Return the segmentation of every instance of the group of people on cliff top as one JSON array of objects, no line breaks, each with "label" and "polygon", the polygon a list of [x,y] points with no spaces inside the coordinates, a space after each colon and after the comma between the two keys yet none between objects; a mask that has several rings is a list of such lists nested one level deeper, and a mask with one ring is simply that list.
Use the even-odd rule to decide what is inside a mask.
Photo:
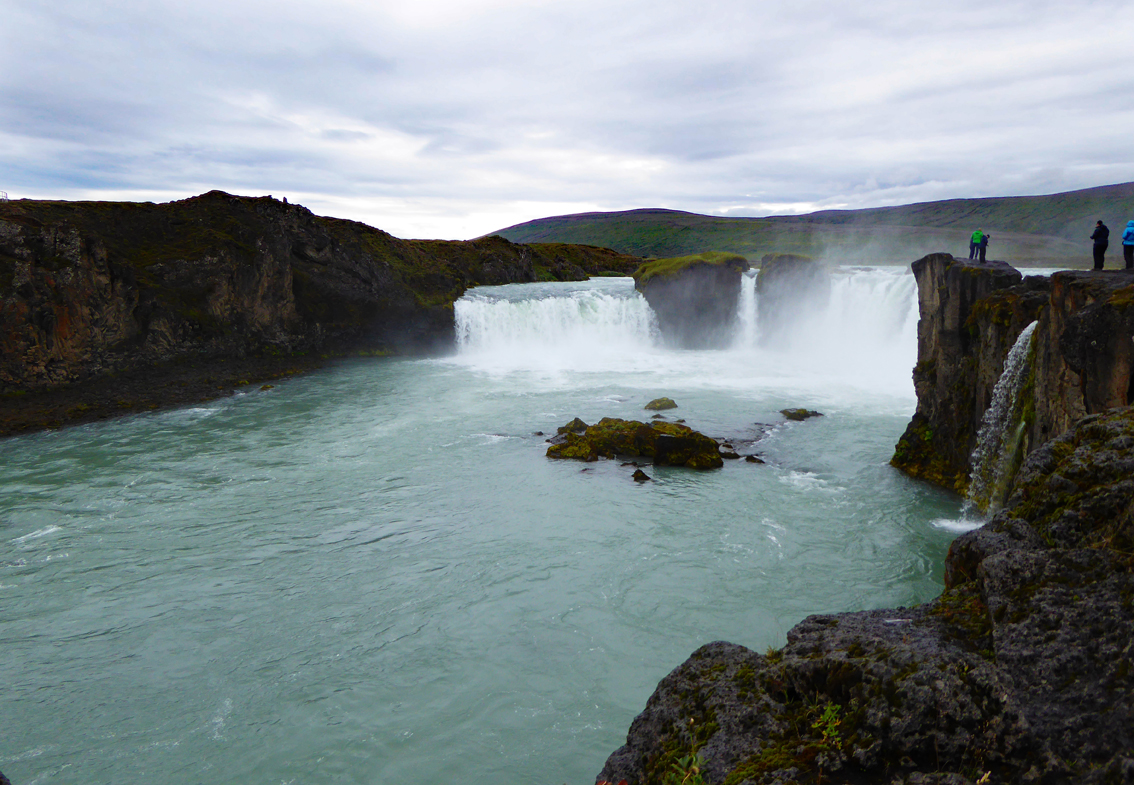
[{"label": "group of people on cliff top", "polygon": [[[1097,221],[1094,231],[1090,238],[1094,243],[1093,248],[1094,270],[1103,270],[1105,253],[1108,248],[1110,231],[1101,219]],[[991,236],[980,229],[976,229],[970,237],[969,259],[978,261],[982,263],[986,261],[986,250]],[[1125,265],[1125,269],[1134,271],[1134,220],[1130,220],[1127,224],[1121,238]]]},{"label": "group of people on cliff top", "polygon": [[[1094,231],[1090,238],[1094,243],[1093,247],[1094,269],[1099,270],[1103,269],[1105,253],[1108,247],[1110,231],[1102,220],[1098,220]],[[1134,220],[1130,220],[1127,225],[1122,235],[1122,241],[1125,269],[1134,271]]]},{"label": "group of people on cliff top", "polygon": [[981,229],[977,229],[970,237],[970,241],[969,260],[977,260],[982,263],[986,261],[986,254],[991,235],[983,232]]}]

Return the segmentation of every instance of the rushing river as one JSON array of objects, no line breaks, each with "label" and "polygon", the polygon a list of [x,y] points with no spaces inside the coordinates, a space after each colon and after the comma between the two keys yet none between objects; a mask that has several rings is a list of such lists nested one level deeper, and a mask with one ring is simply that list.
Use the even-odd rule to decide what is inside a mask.
[{"label": "rushing river", "polygon": [[[838,274],[830,309],[803,317],[788,346],[760,347],[751,282],[746,281],[735,345],[720,351],[670,351],[659,345],[653,316],[628,279],[478,288],[456,304],[460,349],[448,359],[361,359],[214,403],[0,441],[0,769],[17,785],[36,783],[315,783],[588,785],[661,678],[703,643],[724,638],[760,651],[783,644],[787,630],[809,613],[917,604],[940,592],[942,559],[954,532],[934,521],[958,517],[959,500],[904,477],[886,464],[915,406],[910,372],[916,358],[916,296],[908,268],[846,269]],[[654,481],[636,485],[620,461],[556,462],[545,458],[544,435],[573,418],[647,418],[642,405],[665,394],[681,405],[670,415],[768,462],[731,461],[715,472],[646,467]],[[785,424],[779,408],[818,408],[824,417]]]}]

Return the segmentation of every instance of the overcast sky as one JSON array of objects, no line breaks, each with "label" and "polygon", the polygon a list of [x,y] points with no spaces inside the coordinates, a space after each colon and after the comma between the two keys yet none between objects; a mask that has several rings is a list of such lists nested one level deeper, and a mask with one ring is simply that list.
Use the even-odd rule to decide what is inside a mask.
[{"label": "overcast sky", "polygon": [[465,0],[182,1],[0,0],[0,188],[13,197],[168,201],[217,188],[240,194],[285,196],[322,214],[359,219],[399,236],[465,239],[532,218],[583,211],[665,207],[709,214],[764,215],[836,207],[866,207],[957,197],[1046,193],[1134,180],[1134,10],[1130,2],[953,0],[949,3],[896,1]]}]

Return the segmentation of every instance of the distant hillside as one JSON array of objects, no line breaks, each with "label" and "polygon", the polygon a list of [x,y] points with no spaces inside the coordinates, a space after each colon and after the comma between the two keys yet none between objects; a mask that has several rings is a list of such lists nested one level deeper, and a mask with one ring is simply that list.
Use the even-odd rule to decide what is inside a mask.
[{"label": "distant hillside", "polygon": [[[758,218],[721,218],[663,209],[643,209],[620,212],[578,214],[540,219],[507,228],[495,233],[513,242],[558,242],[597,245],[641,257],[681,256],[711,250],[735,252],[755,262],[768,251],[801,253],[845,263],[905,263],[931,252],[942,251],[967,256],[969,234],[978,227],[993,235],[988,257],[1023,265],[1090,266],[1090,240],[1095,221],[1101,218],[1114,232],[1134,218],[1134,182],[1050,195],[950,200],[862,210],[828,210],[805,215]],[[1115,235],[1108,261],[1122,258]]]}]

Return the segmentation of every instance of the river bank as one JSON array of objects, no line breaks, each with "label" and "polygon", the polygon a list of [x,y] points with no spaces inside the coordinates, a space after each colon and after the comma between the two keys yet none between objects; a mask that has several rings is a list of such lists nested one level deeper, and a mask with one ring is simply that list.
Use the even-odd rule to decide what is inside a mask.
[{"label": "river bank", "polygon": [[630,274],[642,260],[595,247],[548,244],[517,245],[496,237],[460,242],[402,240],[360,223],[316,216],[301,206],[262,197],[241,197],[217,191],[168,204],[20,200],[0,203],[0,426],[12,433],[112,416],[116,412],[159,408],[216,397],[241,387],[320,366],[321,358],[369,354],[425,355],[452,351],[455,342],[452,304],[471,286],[545,280],[581,280],[592,274]]},{"label": "river bank", "polygon": [[1008,354],[1022,334],[1029,341],[1020,385],[1004,426],[1014,441],[1003,457],[1028,456],[1005,467],[1006,498],[987,524],[956,539],[945,560],[945,591],[925,605],[810,616],[789,631],[787,646],[765,653],[721,641],[703,647],[664,679],[630,728],[626,744],[610,756],[598,780],[648,785],[690,775],[693,764],[706,784],[876,782],[958,785],[965,783],[1134,783],[1134,644],[1134,433],[1129,336],[1134,281],[1128,273],[1059,272],[1049,279],[1025,278],[1005,264],[978,265],[935,253],[913,264],[918,283],[917,410],[890,463],[938,485],[965,491],[981,420]]}]

